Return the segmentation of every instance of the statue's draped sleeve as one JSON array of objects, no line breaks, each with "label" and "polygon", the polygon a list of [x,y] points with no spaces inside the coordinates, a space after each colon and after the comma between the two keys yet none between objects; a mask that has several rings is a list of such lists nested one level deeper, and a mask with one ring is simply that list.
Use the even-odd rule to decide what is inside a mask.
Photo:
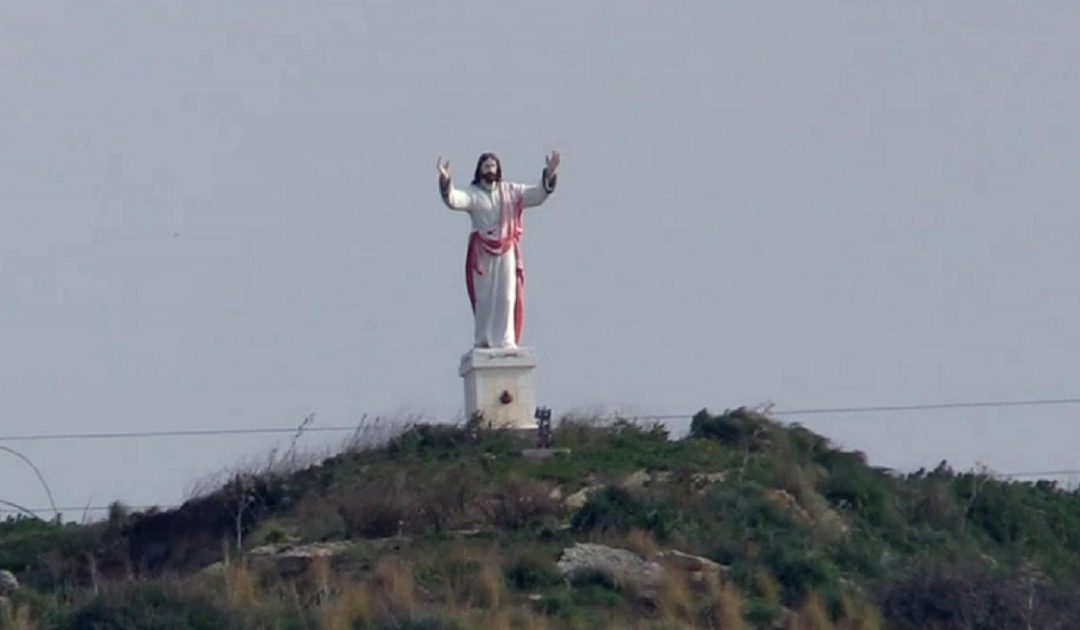
[{"label": "statue's draped sleeve", "polygon": [[439,186],[440,190],[440,195],[445,205],[452,210],[467,211],[471,204],[471,197],[467,192],[454,188],[452,182],[449,178],[440,178]]},{"label": "statue's draped sleeve", "polygon": [[535,207],[541,205],[554,190],[557,183],[557,174],[549,177],[546,167],[542,173],[540,185],[525,186],[522,191],[524,207]]}]

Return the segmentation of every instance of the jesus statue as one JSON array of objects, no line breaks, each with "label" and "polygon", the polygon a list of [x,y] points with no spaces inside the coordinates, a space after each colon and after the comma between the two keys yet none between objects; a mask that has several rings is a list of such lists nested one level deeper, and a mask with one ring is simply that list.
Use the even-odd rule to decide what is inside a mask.
[{"label": "jesus statue", "polygon": [[523,323],[524,270],[520,247],[523,208],[540,206],[554,190],[556,185],[556,173],[560,160],[559,152],[552,152],[546,161],[539,186],[502,182],[502,169],[498,158],[493,153],[484,153],[479,157],[471,185],[463,190],[455,188],[451,180],[449,163],[439,158],[437,162],[440,192],[444,203],[451,209],[470,213],[472,228],[467,249],[465,268],[466,285],[475,320],[474,348],[516,348],[520,342]]}]

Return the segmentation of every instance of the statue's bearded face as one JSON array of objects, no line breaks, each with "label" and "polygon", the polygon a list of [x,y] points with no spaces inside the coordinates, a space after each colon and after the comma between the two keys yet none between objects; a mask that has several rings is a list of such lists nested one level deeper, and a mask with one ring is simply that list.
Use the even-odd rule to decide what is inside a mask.
[{"label": "statue's bearded face", "polygon": [[496,159],[489,157],[482,162],[480,169],[481,176],[485,182],[492,183],[499,181],[499,164]]}]

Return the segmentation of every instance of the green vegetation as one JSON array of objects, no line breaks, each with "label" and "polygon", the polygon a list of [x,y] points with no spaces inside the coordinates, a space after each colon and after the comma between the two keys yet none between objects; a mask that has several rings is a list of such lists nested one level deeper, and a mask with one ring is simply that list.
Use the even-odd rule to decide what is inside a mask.
[{"label": "green vegetation", "polygon": [[[757,627],[844,628],[1068,628],[1080,614],[1074,594],[1080,586],[1080,495],[1049,482],[1021,483],[996,479],[985,471],[956,473],[946,465],[905,476],[869,466],[861,453],[840,450],[804,427],[782,425],[759,413],[739,409],[719,415],[698,413],[686,438],[672,441],[662,426],[605,425],[565,419],[555,432],[555,444],[572,453],[544,460],[523,459],[524,436],[446,426],[415,426],[379,448],[352,448],[305,470],[237,474],[219,489],[174,511],[129,514],[118,506],[104,522],[81,526],[14,517],[0,524],[0,568],[14,572],[23,584],[0,615],[0,628],[595,628]],[[664,567],[663,579],[649,591],[596,571],[564,580],[555,564],[563,550],[580,541],[627,549]],[[260,545],[339,543],[336,553],[285,563],[273,559]],[[706,559],[719,563],[718,572],[702,571]]]}]

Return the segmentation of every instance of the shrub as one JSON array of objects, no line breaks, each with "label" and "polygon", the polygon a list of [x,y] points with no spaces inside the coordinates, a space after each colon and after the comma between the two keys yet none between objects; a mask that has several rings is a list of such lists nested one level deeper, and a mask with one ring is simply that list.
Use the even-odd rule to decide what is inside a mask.
[{"label": "shrub", "polygon": [[830,560],[808,550],[788,547],[778,540],[764,554],[763,560],[782,585],[785,602],[792,603],[802,599],[809,593],[819,588],[836,584],[840,573]]},{"label": "shrub", "polygon": [[891,491],[889,478],[882,472],[867,466],[863,453],[834,450],[822,455],[818,460],[828,471],[829,475],[822,492],[826,499],[841,508],[853,510],[874,526],[899,529],[903,527],[896,509],[890,502]]},{"label": "shrub", "polygon": [[135,630],[143,628],[175,628],[217,630],[240,627],[239,623],[206,599],[167,588],[157,583],[144,583],[96,597],[75,612],[70,627],[74,630]]},{"label": "shrub", "polygon": [[779,606],[759,598],[753,598],[747,602],[744,608],[744,615],[746,620],[758,627],[767,628],[773,626],[775,622],[779,619],[783,611]]},{"label": "shrub", "polygon": [[514,530],[540,524],[545,518],[558,516],[562,511],[560,503],[551,497],[551,489],[547,484],[516,479],[512,479],[501,487],[488,494],[481,503],[481,509],[488,521],[500,528]]},{"label": "shrub", "polygon": [[578,607],[571,592],[568,588],[564,587],[547,592],[538,605],[539,610],[547,615],[568,617],[576,614]]},{"label": "shrub", "polygon": [[625,601],[617,586],[608,575],[598,572],[582,572],[574,577],[572,584],[574,588],[572,592],[574,602],[583,606],[596,606],[612,608],[622,605]]},{"label": "shrub", "polygon": [[441,425],[419,424],[411,428],[391,440],[386,449],[388,455],[396,458],[408,456],[425,456],[448,457],[460,453],[463,447],[473,441],[470,433],[466,428],[450,425]]},{"label": "shrub", "polygon": [[1075,596],[1077,583],[1064,581],[1055,584],[1042,581],[1037,574],[1025,569],[996,571],[980,560],[969,559],[945,564],[939,561],[913,566],[904,576],[882,585],[878,592],[878,600],[882,613],[890,628],[902,630],[927,628],[985,630],[1001,628],[1071,628],[1080,617],[1080,605]]},{"label": "shrub", "polygon": [[704,408],[692,418],[690,433],[692,438],[717,440],[735,447],[759,450],[768,444],[768,438],[775,425],[763,414],[748,409],[744,407],[730,410],[719,416],[711,416]]},{"label": "shrub", "polygon": [[660,540],[670,539],[679,526],[680,518],[679,512],[670,506],[656,501],[647,502],[636,498],[625,490],[614,486],[610,486],[595,495],[574,515],[571,525],[574,530],[580,533],[596,531],[603,532],[627,532],[635,528],[651,532]]},{"label": "shrub", "polygon": [[561,576],[553,560],[549,557],[536,553],[528,553],[519,557],[505,569],[506,579],[512,587],[521,590],[536,590],[555,585],[561,581]]}]

